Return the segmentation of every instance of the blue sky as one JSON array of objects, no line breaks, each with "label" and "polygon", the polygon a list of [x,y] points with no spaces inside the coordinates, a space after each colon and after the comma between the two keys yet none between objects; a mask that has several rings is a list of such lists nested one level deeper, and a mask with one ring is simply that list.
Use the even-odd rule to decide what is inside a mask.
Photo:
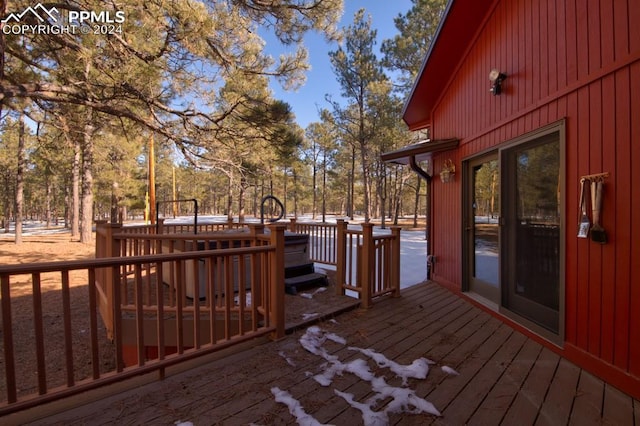
[{"label": "blue sky", "polygon": [[[329,45],[322,36],[314,33],[306,36],[305,44],[309,52],[311,70],[307,72],[307,82],[296,92],[285,92],[278,83],[272,83],[271,87],[276,98],[290,104],[295,114],[297,123],[304,128],[311,122],[320,121],[317,111],[321,108],[328,108],[329,104],[325,100],[325,94],[331,94],[335,100],[339,97],[340,89],[331,68],[328,53],[337,49],[337,44]],[[351,24],[356,11],[363,7],[371,16],[373,29],[377,30],[378,41],[377,48],[379,49],[382,40],[392,37],[398,33],[393,21],[398,14],[405,14],[412,6],[411,0],[344,0],[345,5],[343,17],[338,27],[342,28]],[[276,58],[279,52],[271,52]]]}]

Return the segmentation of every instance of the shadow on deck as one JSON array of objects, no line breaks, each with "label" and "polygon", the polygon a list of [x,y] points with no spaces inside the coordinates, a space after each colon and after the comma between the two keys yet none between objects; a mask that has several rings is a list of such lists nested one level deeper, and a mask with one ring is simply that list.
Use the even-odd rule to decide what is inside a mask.
[{"label": "shadow on deck", "polygon": [[[406,389],[417,398],[431,402],[441,413],[440,417],[429,414],[390,413],[388,424],[416,425],[509,424],[601,424],[632,425],[640,420],[640,403],[572,364],[483,311],[435,284],[425,283],[403,290],[402,297],[382,300],[369,310],[356,309],[319,324],[320,329],[342,338],[346,342],[327,341],[323,347],[334,363],[346,363],[361,358],[376,377],[384,377],[388,384]],[[202,360],[191,369],[173,374],[162,381],[150,383],[80,406],[80,397],[66,404],[76,405],[63,412],[45,418],[33,424],[174,424],[178,422],[190,422],[195,425],[230,424],[296,424],[296,419],[285,404],[276,402],[272,389],[278,388],[289,393],[305,412],[321,423],[342,424],[363,424],[363,414],[335,391],[350,393],[355,400],[364,403],[376,394],[371,382],[347,372],[333,377],[329,386],[321,386],[313,376],[326,371],[327,360],[304,349],[299,340],[306,331],[300,323],[297,329],[279,341],[262,340],[206,362]],[[410,378],[405,388],[390,370],[373,362],[367,355],[353,347],[373,350],[400,364],[407,365],[424,356],[433,362],[425,379]],[[379,412],[392,400],[386,397],[373,408]],[[451,375],[442,370],[444,366],[455,369],[460,375]],[[5,420],[23,423],[24,418],[13,417]],[[303,303],[299,312],[307,310]]]}]

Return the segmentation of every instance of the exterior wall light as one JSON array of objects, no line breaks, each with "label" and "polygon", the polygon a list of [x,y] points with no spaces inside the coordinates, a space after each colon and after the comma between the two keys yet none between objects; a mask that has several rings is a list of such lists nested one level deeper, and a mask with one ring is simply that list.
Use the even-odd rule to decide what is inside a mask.
[{"label": "exterior wall light", "polygon": [[502,91],[501,85],[503,81],[507,78],[507,75],[501,72],[495,68],[490,71],[489,75],[489,79],[492,84],[490,90],[493,95],[500,95]]},{"label": "exterior wall light", "polygon": [[440,178],[443,184],[444,183],[448,183],[452,182],[455,174],[455,166],[450,158],[444,162],[442,169],[440,173]]}]

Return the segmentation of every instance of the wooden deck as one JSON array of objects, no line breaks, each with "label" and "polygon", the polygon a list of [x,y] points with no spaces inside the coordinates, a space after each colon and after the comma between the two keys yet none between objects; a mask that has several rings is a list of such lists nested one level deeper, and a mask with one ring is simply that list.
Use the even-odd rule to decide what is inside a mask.
[{"label": "wooden deck", "polygon": [[[433,403],[442,415],[400,413],[389,415],[389,424],[416,425],[434,424],[447,425],[539,424],[544,425],[632,425],[640,422],[640,402],[622,393],[497,320],[490,315],[435,284],[427,283],[405,289],[400,298],[383,300],[368,310],[354,310],[342,314],[333,321],[320,322],[319,327],[344,338],[347,344],[328,342],[324,347],[344,363],[359,358],[368,359],[350,347],[371,349],[400,364],[410,364],[421,356],[435,361],[425,379],[409,379],[406,388],[414,391],[416,396]],[[191,422],[195,425],[235,425],[246,424],[273,425],[296,424],[296,419],[285,405],[275,401],[272,388],[277,387],[290,393],[307,413],[321,423],[363,425],[362,414],[335,393],[335,389],[353,394],[356,401],[364,402],[373,395],[372,384],[349,373],[334,378],[330,386],[323,387],[311,376],[321,372],[327,362],[303,348],[299,341],[305,329],[296,331],[276,343],[263,340],[257,345],[152,383],[44,418],[32,424],[157,424],[172,425],[178,422]],[[388,383],[400,387],[401,383],[388,369],[378,367],[370,359],[368,365],[376,376],[385,376]],[[24,422],[26,413],[2,419],[4,424]],[[441,366],[448,366],[459,372],[458,376],[445,374]],[[388,397],[374,409],[379,411],[390,401]]]}]

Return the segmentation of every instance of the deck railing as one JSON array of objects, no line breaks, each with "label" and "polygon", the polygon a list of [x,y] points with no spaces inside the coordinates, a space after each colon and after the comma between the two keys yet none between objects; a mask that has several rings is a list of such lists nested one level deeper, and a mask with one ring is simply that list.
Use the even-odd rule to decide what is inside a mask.
[{"label": "deck railing", "polygon": [[310,236],[309,244],[310,256],[312,261],[336,266],[337,294],[344,294],[348,291],[355,292],[365,309],[371,307],[375,298],[385,295],[399,296],[400,288],[400,227],[395,226],[391,227],[391,233],[383,235],[373,235],[374,224],[365,223],[355,227],[360,229],[350,229],[348,221],[338,220],[336,224],[328,223],[304,223],[291,219],[290,230],[294,232],[305,233]]},{"label": "deck railing", "polygon": [[[156,370],[162,378],[166,367],[260,336],[282,337],[284,333],[284,224],[273,224],[267,234],[263,225],[226,223],[219,226],[200,225],[196,236],[192,226],[124,226],[102,222],[96,226],[96,259],[24,265],[0,265],[0,288],[3,339],[0,363],[4,381],[0,383],[0,416]],[[337,224],[309,224],[292,221],[289,229],[310,234],[311,260],[335,266],[337,293],[355,292],[364,308],[372,307],[373,299],[383,295],[399,296],[400,228],[393,228],[390,234],[374,235],[372,224],[364,224],[358,229],[339,219]],[[33,313],[27,326],[23,324],[20,329],[28,338],[15,338],[12,307],[18,297],[29,297]],[[82,313],[77,313],[71,303],[72,292],[77,291],[70,283],[79,277],[88,284],[81,289],[86,293]],[[53,302],[42,303],[44,292],[57,292]],[[62,337],[52,340],[52,326],[62,328]],[[87,323],[86,330],[75,330],[80,318]],[[81,345],[90,359],[78,358]],[[16,280],[20,287],[25,296],[16,292]]]},{"label": "deck railing", "polygon": [[290,219],[289,229],[293,232],[300,233],[309,235],[309,251],[310,259],[314,262],[330,265],[337,265],[338,261],[337,254],[337,225],[330,223],[300,222],[295,219]]},{"label": "deck railing", "polygon": [[[213,243],[199,251],[160,253],[163,249],[157,234],[135,235],[143,241],[139,246],[156,247],[156,253],[139,256],[113,257],[108,253],[119,253],[118,243],[124,234],[116,234],[117,225],[103,224],[99,232],[110,244],[96,251],[98,259],[23,265],[0,266],[0,287],[3,341],[2,354],[3,380],[0,384],[3,400],[0,404],[0,416],[134,376],[156,371],[162,376],[166,367],[264,335],[279,338],[284,336],[284,292],[281,284],[284,279],[284,225],[273,226],[269,235],[253,235],[253,244],[223,250],[212,249]],[[32,299],[33,316],[27,324],[21,324],[19,329],[30,336],[26,339],[14,335],[12,308],[15,298],[13,289],[18,279],[23,290],[26,284]],[[86,310],[79,314],[74,311],[71,302],[70,274],[87,281]],[[48,330],[53,326],[62,327],[62,338],[52,339]],[[76,329],[81,315],[88,324],[79,337]],[[43,292],[59,292],[56,297],[43,304]],[[184,248],[190,239],[176,236],[171,238]],[[79,355],[79,347],[85,347],[89,360]],[[48,284],[45,290],[41,284],[46,277]],[[197,283],[205,282],[205,292]],[[35,372],[28,368],[35,364]]]}]

